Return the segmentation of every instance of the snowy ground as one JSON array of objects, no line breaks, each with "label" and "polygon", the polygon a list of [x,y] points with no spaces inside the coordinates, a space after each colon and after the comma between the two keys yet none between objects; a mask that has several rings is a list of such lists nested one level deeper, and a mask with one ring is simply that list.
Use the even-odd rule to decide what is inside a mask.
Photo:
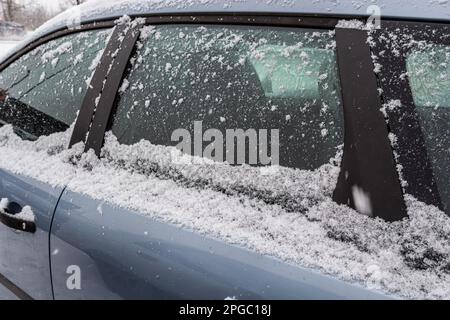
[{"label": "snowy ground", "polygon": [[6,54],[8,53],[10,49],[12,49],[18,42],[19,41],[1,40],[0,41],[0,59]]}]

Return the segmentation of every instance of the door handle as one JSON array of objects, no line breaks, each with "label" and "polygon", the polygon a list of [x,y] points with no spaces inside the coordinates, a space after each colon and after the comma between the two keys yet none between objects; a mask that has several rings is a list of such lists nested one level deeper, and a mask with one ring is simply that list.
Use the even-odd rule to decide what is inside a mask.
[{"label": "door handle", "polygon": [[34,221],[34,215],[30,207],[27,206],[22,208],[20,205],[14,202],[11,202],[7,199],[3,198],[0,202],[0,222],[6,226],[12,229],[18,230],[29,233],[36,233],[36,225]]}]

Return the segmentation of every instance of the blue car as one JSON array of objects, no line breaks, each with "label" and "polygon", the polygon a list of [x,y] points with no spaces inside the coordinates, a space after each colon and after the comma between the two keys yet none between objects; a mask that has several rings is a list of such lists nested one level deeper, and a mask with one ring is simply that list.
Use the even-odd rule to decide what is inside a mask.
[{"label": "blue car", "polygon": [[161,300],[196,299],[233,300],[302,299],[450,299],[450,15],[450,2],[394,1],[338,3],[332,0],[316,1],[162,1],[122,0],[89,2],[59,15],[38,29],[0,62],[0,299],[154,299]]}]

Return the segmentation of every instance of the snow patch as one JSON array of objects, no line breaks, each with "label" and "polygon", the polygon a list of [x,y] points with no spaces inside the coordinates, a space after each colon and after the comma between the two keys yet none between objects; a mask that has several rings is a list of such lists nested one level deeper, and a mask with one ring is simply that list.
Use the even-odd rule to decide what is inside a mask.
[{"label": "snow patch", "polygon": [[373,216],[372,204],[371,203],[370,195],[367,193],[361,188],[357,186],[353,186],[352,189],[352,193],[356,209],[361,213],[368,216]]},{"label": "snow patch", "polygon": [[9,203],[9,199],[3,197],[0,201],[0,211],[2,211],[2,215],[3,214],[15,219],[24,221],[29,222],[34,222],[35,220],[35,216],[30,206],[26,206],[22,208],[21,212],[20,212],[16,214],[10,214],[4,211],[8,208]]}]

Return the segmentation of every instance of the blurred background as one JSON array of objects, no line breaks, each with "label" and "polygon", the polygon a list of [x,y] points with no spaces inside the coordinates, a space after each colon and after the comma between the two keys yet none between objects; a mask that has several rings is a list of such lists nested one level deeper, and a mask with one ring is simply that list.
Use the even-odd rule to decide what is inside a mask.
[{"label": "blurred background", "polygon": [[86,2],[89,0],[0,0],[0,56],[6,52],[29,33],[56,15],[69,8]]}]

